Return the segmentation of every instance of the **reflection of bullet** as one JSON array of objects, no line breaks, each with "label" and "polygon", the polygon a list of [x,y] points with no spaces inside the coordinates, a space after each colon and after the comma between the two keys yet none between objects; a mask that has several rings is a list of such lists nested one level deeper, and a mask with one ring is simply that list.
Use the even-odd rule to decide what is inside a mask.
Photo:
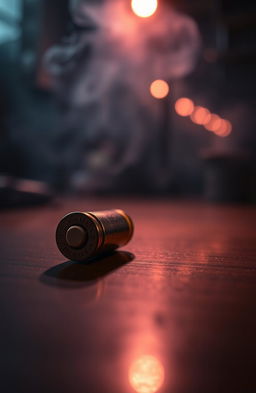
[{"label": "reflection of bullet", "polygon": [[116,210],[111,210],[96,212],[76,212],[70,213],[63,217],[57,226],[56,235],[56,241],[59,249],[66,258],[76,261],[83,261],[105,252],[113,250],[128,243],[133,235],[133,224],[131,219],[123,210],[115,209]]}]

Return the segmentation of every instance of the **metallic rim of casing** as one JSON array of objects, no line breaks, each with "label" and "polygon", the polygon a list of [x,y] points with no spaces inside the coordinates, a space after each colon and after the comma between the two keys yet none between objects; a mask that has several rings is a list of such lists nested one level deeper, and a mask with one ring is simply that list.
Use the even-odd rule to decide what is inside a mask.
[{"label": "metallic rim of casing", "polygon": [[120,214],[126,221],[128,225],[129,229],[129,237],[128,235],[127,240],[124,245],[128,243],[131,239],[133,235],[134,231],[134,225],[132,220],[129,215],[128,215],[121,209],[116,209],[116,212]]},{"label": "metallic rim of casing", "polygon": [[[96,250],[100,248],[104,240],[104,235],[102,227],[99,222],[94,216],[89,213],[77,212],[73,212],[64,216],[57,226],[56,233],[56,242],[59,249],[63,255],[67,258],[71,260],[79,261],[83,261],[87,259],[94,254]],[[80,248],[76,249],[69,246],[66,241],[66,234],[68,229],[73,225],[77,225],[82,227],[87,233],[88,239],[84,246]]]}]

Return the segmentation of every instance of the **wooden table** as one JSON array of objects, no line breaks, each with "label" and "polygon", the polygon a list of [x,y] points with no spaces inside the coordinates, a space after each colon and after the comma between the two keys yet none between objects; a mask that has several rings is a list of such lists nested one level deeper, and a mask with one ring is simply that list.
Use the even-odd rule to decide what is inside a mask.
[{"label": "wooden table", "polygon": [[[1,393],[25,393],[152,393],[156,391],[164,393],[256,393],[256,211],[254,207],[213,206],[205,204],[174,202],[166,200],[106,199],[67,200],[55,205],[39,208],[2,212],[0,216],[0,239],[1,261],[0,267],[1,319]],[[55,230],[59,217],[70,211],[100,209],[122,207],[133,217],[136,227],[134,239],[125,249],[109,257],[87,265],[66,261],[57,249],[55,242]]]}]

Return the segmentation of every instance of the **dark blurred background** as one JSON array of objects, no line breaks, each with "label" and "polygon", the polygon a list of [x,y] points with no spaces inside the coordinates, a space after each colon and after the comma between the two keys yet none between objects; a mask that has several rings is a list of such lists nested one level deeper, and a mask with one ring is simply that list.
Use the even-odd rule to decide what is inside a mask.
[{"label": "dark blurred background", "polygon": [[[12,197],[15,192],[48,196],[64,192],[85,193],[136,193],[205,198],[216,201],[255,202],[255,157],[256,137],[254,129],[256,37],[256,5],[248,1],[210,0],[159,0],[157,12],[148,18],[142,18],[133,12],[129,0],[104,0],[100,1],[78,0],[0,0],[0,87],[0,143],[1,205],[11,198],[18,204],[20,197]],[[161,98],[150,87],[155,80],[164,80],[169,86],[169,93]]]}]

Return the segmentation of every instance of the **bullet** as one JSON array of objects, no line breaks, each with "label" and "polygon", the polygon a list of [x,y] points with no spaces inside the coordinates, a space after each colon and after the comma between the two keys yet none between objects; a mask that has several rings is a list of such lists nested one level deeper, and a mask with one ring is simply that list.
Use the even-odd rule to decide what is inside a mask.
[{"label": "bullet", "polygon": [[60,221],[56,230],[56,243],[61,253],[68,259],[76,261],[85,261],[91,258],[114,250],[127,244],[132,237],[134,228],[131,218],[121,209],[115,209],[113,210],[91,212],[72,212],[64,216]]}]

